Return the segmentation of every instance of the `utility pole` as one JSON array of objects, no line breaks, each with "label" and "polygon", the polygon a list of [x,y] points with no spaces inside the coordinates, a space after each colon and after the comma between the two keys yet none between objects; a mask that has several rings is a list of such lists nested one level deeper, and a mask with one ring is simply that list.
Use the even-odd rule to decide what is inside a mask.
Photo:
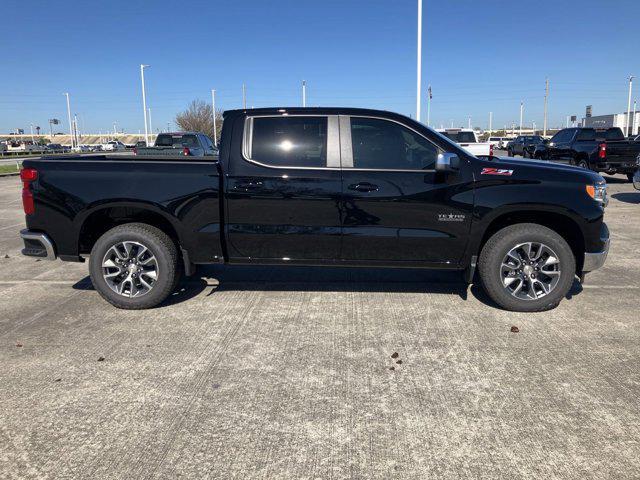
[{"label": "utility pole", "polygon": [[243,109],[246,109],[246,87],[244,83],[242,85],[242,99]]},{"label": "utility pole", "polygon": [[147,118],[146,95],[145,87],[144,72],[145,67],[146,69],[150,65],[141,64],[140,67],[141,78],[142,90],[143,112],[144,116],[145,138],[145,143],[148,148],[149,145],[148,133]]},{"label": "utility pole", "polygon": [[417,39],[417,86],[416,109],[416,120],[420,123],[421,113],[420,109],[421,105],[421,85],[422,43],[422,0],[418,0],[418,24],[417,28],[418,32]]},{"label": "utility pole", "polygon": [[77,146],[79,145],[78,130],[78,123],[77,114],[74,114],[74,122],[73,120],[74,126],[74,138]]},{"label": "utility pole", "polygon": [[214,146],[218,147],[217,146],[217,129],[216,120],[215,99],[215,89],[211,89],[212,99],[212,106],[213,122],[213,126]]},{"label": "utility pole", "polygon": [[630,124],[629,120],[631,105],[632,88],[632,84],[634,77],[635,76],[631,76],[630,75],[629,80],[629,81],[628,104],[626,116],[626,129],[625,127],[626,135],[629,136],[630,134],[629,130]]},{"label": "utility pole", "polygon": [[544,103],[544,111],[543,132],[543,136],[546,136],[547,128],[547,104],[549,92],[549,80],[550,79],[546,78],[545,90]]},{"label": "utility pole", "polygon": [[302,106],[305,107],[306,107],[306,82],[304,79],[302,82]]},{"label": "utility pole", "polygon": [[151,116],[151,109],[149,106],[148,110],[149,124],[149,129],[151,136],[153,136],[153,132]]},{"label": "utility pole", "polygon": [[522,135],[523,122],[523,118],[524,106],[522,101],[521,100],[520,109],[520,133],[518,134]]},{"label": "utility pole", "polygon": [[73,134],[72,129],[73,131],[70,109],[70,102],[69,93],[64,93],[62,94],[66,96],[67,107],[68,119],[70,132],[71,144],[72,149],[75,145],[74,146]]},{"label": "utility pole", "polygon": [[492,131],[492,112],[489,112],[489,135],[491,135]]}]

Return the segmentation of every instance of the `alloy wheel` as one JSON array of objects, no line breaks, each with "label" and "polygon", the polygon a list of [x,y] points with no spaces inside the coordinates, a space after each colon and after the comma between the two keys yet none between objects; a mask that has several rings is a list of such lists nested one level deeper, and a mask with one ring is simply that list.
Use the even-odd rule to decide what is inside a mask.
[{"label": "alloy wheel", "polygon": [[561,267],[558,255],[547,245],[537,242],[528,242],[517,245],[506,254],[500,267],[500,275],[504,289],[516,298],[523,300],[536,300],[549,294],[555,289],[560,279]]},{"label": "alloy wheel", "polygon": [[122,241],[108,249],[102,260],[102,272],[104,280],[111,289],[118,294],[130,298],[135,298],[145,295],[151,291],[158,279],[158,262],[152,252],[144,244],[134,241]]}]

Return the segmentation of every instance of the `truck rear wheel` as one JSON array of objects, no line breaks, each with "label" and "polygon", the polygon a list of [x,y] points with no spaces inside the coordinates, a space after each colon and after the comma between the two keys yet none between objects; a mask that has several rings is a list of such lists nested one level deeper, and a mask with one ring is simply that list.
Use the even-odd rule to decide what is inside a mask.
[{"label": "truck rear wheel", "polygon": [[556,307],[572,286],[575,275],[575,258],[569,245],[558,233],[541,225],[529,223],[521,223],[504,228],[494,234],[483,247],[479,261],[479,273],[484,288],[488,295],[501,307],[512,311],[531,312],[548,310]]},{"label": "truck rear wheel", "polygon": [[176,287],[180,272],[176,247],[174,243],[164,232],[150,225],[138,223],[129,223],[112,228],[100,237],[91,251],[89,266],[91,279],[95,288],[104,299],[116,307],[126,309],[141,309],[152,308],[166,299]]}]

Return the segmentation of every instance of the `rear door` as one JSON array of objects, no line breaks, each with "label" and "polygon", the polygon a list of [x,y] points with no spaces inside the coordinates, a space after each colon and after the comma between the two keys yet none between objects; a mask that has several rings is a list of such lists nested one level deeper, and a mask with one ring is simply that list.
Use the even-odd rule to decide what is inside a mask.
[{"label": "rear door", "polygon": [[234,127],[231,154],[226,180],[227,232],[231,262],[249,262],[257,259],[261,262],[286,262],[317,263],[338,258],[340,253],[341,233],[340,201],[341,187],[338,117],[323,115],[285,115],[251,116],[237,121],[244,123],[238,128]]},{"label": "rear door", "polygon": [[473,207],[473,185],[470,169],[466,168],[455,174],[447,175],[434,171],[436,159],[441,150],[418,131],[397,122],[382,118],[353,116],[340,116],[340,132],[342,159],[343,193],[343,236],[342,259],[348,262],[376,262],[396,265],[400,263],[445,266],[457,263],[460,259],[467,242]]},{"label": "rear door", "polygon": [[572,145],[577,129],[573,129],[564,129],[559,132],[550,140],[549,147],[549,153],[550,159],[562,163],[570,164],[573,160]]}]

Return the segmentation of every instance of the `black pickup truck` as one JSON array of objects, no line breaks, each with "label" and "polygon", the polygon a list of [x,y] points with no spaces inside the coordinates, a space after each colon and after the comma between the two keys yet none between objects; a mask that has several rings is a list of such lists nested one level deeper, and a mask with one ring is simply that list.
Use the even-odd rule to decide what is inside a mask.
[{"label": "black pickup truck", "polygon": [[625,174],[631,182],[637,167],[637,162],[640,157],[640,142],[625,137],[620,128],[595,129],[593,128],[579,127],[577,128],[567,128],[559,131],[546,143],[537,145],[534,152],[535,158],[574,165],[599,172],[605,172],[609,174]]},{"label": "black pickup truck", "polygon": [[538,311],[555,307],[568,292],[576,277],[602,266],[609,248],[609,232],[603,220],[607,186],[600,175],[583,169],[538,161],[475,157],[444,136],[403,115],[374,110],[343,108],[272,108],[225,112],[219,157],[176,160],[161,157],[111,156],[75,156],[25,160],[22,176],[27,229],[22,231],[25,255],[82,262],[89,255],[89,270],[95,288],[107,301],[120,308],[137,309],[153,307],[163,301],[176,286],[181,274],[191,275],[197,263],[410,267],[461,270],[467,282],[473,282],[476,269],[487,293],[499,305],[509,310]]}]

